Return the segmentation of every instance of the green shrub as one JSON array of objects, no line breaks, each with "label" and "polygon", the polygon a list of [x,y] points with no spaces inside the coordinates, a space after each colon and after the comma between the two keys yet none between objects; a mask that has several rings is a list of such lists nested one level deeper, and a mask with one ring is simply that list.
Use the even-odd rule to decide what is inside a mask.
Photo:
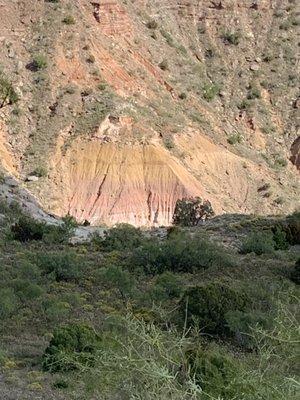
[{"label": "green shrub", "polygon": [[14,293],[13,289],[9,288],[4,288],[0,289],[0,318],[3,319],[10,317],[15,311],[17,307],[18,303],[17,297]]},{"label": "green shrub", "polygon": [[251,86],[248,92],[247,99],[250,100],[259,99],[261,96],[261,94],[258,88],[254,86]]},{"label": "green shrub", "polygon": [[156,278],[155,284],[151,292],[151,297],[155,300],[163,301],[168,299],[179,298],[182,292],[182,279],[180,276],[176,275],[171,272],[167,271]]},{"label": "green shrub", "polygon": [[224,335],[229,334],[229,331],[226,319],[226,314],[230,311],[244,311],[248,302],[246,295],[222,283],[215,282],[204,285],[191,287],[186,290],[180,303],[180,307],[182,318],[187,320],[188,326],[193,326],[196,322],[202,332],[210,334]]},{"label": "green shrub", "polygon": [[132,293],[134,288],[134,280],[132,276],[128,271],[124,270],[119,266],[112,265],[104,269],[100,270],[100,277],[102,281],[107,285],[114,287],[118,290],[122,298],[125,299],[129,297]]},{"label": "green shrub", "polygon": [[227,142],[232,145],[234,145],[238,143],[241,143],[243,139],[242,135],[239,133],[238,133],[230,135],[227,139]]},{"label": "green shrub", "polygon": [[103,250],[107,251],[111,251],[115,250],[122,251],[131,250],[137,247],[141,244],[143,240],[143,236],[141,230],[132,226],[128,224],[120,224],[115,227],[105,231],[104,238],[100,240],[96,238],[96,242],[100,245]]},{"label": "green shrub", "polygon": [[219,85],[215,84],[205,84],[203,88],[203,98],[207,101],[209,102],[213,100],[218,93],[220,92],[220,88]]},{"label": "green shrub", "polygon": [[43,303],[45,315],[48,321],[52,323],[57,323],[65,321],[70,317],[70,305],[69,303],[64,301],[50,300],[50,302],[47,298]]},{"label": "green shrub", "polygon": [[229,330],[232,334],[237,344],[247,350],[254,350],[257,346],[256,339],[253,335],[253,329],[258,327],[266,329],[270,328],[272,324],[272,316],[268,314],[264,313],[260,311],[252,311],[244,312],[237,310],[227,312],[225,316],[226,322]]},{"label": "green shrub", "polygon": [[35,56],[32,62],[32,66],[34,70],[41,70],[46,69],[48,64],[47,65],[47,60],[45,56],[41,54]]},{"label": "green shrub", "polygon": [[195,378],[196,384],[200,386],[204,393],[204,399],[234,399],[237,392],[236,383],[240,371],[239,370],[238,363],[230,356],[223,351],[221,351],[217,348],[212,347],[206,350],[190,350],[186,355],[188,367],[190,368],[191,373]]},{"label": "green shrub", "polygon": [[223,41],[227,44],[234,45],[236,46],[240,43],[241,35],[239,32],[225,32],[222,36]]},{"label": "green shrub", "polygon": [[37,258],[37,264],[48,277],[52,276],[54,280],[59,281],[77,281],[83,275],[81,259],[74,253],[70,251],[63,251],[58,253],[54,253],[48,252],[39,254]]},{"label": "green shrub", "polygon": [[17,295],[21,302],[30,301],[35,299],[39,297],[43,294],[43,289],[38,285],[27,280],[17,279],[11,282],[14,289],[16,295]]},{"label": "green shrub", "polygon": [[229,254],[225,251],[223,247],[217,245],[205,238],[198,236],[192,237],[181,234],[171,237],[167,240],[163,242],[156,240],[150,240],[146,242],[141,246],[134,250],[128,262],[129,266],[134,269],[140,267],[148,274],[160,274],[166,271],[179,272],[186,272],[191,273],[196,270],[208,268],[212,266],[228,267],[234,264]]},{"label": "green shrub", "polygon": [[294,269],[291,273],[291,279],[295,284],[299,285],[300,283],[300,258],[299,258],[296,263]]},{"label": "green shrub", "polygon": [[271,253],[274,251],[275,247],[275,243],[273,239],[273,236],[271,232],[253,232],[248,235],[248,237],[243,240],[242,245],[240,250],[241,254],[245,254],[253,252],[258,255],[261,255],[267,253]]},{"label": "green shrub", "polygon": [[211,217],[215,214],[209,201],[204,201],[204,203],[200,197],[196,197],[194,198],[190,198],[178,199],[176,203],[174,212],[173,217],[173,224],[180,226],[197,226],[201,221]]},{"label": "green shrub", "polygon": [[289,244],[287,240],[287,235],[283,228],[279,225],[277,225],[273,230],[273,240],[275,244],[275,250],[286,250],[289,248]]},{"label": "green shrub", "polygon": [[37,241],[42,240],[44,236],[47,231],[47,227],[45,223],[37,221],[30,217],[25,216],[21,216],[17,222],[11,226],[12,239],[17,241],[24,242],[36,240]]},{"label": "green shrub", "polygon": [[67,25],[71,25],[75,24],[75,18],[73,16],[69,15],[65,17],[62,21],[63,23]]},{"label": "green shrub", "polygon": [[99,338],[93,329],[89,326],[78,324],[70,324],[65,326],[59,327],[54,331],[53,336],[43,355],[43,370],[51,372],[65,372],[78,369],[82,365],[92,365],[94,360],[94,355],[99,342]]},{"label": "green shrub", "polygon": [[47,170],[46,168],[42,166],[39,166],[33,170],[31,174],[41,178],[42,177],[46,177],[47,175]]},{"label": "green shrub", "polygon": [[5,105],[10,104],[8,105],[15,104],[19,99],[19,97],[11,83],[0,71],[0,109],[4,107]]},{"label": "green shrub", "polygon": [[287,239],[288,242],[293,245],[300,244],[300,212],[296,212],[286,218],[286,222],[283,225],[283,229],[285,230]]},{"label": "green shrub", "polygon": [[35,282],[39,280],[41,276],[41,272],[37,265],[34,264],[26,260],[21,260],[17,262],[16,263],[16,268],[18,272],[18,278],[23,279],[31,282]]}]

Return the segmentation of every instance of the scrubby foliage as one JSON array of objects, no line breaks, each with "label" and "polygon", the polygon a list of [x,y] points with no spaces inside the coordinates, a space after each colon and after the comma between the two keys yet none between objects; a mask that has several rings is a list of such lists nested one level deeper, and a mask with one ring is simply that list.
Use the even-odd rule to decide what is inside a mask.
[{"label": "scrubby foliage", "polygon": [[[91,400],[100,396],[108,400],[122,399],[165,400],[166,396],[173,400],[206,400],[219,399],[268,400],[297,399],[296,349],[299,344],[299,290],[297,274],[299,264],[296,246],[287,249],[284,242],[285,220],[236,217],[219,217],[191,229],[174,226],[167,230],[163,228],[145,231],[129,226],[118,226],[89,242],[76,244],[68,242],[67,226],[72,230],[77,223],[67,215],[61,227],[35,226],[36,221],[29,219],[18,233],[25,233],[21,240],[15,240],[13,227],[24,217],[19,207],[0,202],[0,211],[4,216],[0,232],[0,366],[7,386],[10,377],[16,372],[26,394],[38,389],[42,398],[80,398]],[[273,250],[262,257],[253,252],[243,256],[237,250],[244,237],[259,230],[269,232],[274,244]],[[36,232],[41,232],[38,240],[32,240]]]},{"label": "scrubby foliage", "polygon": [[58,226],[54,225],[49,225],[44,222],[38,221],[26,215],[22,214],[16,222],[11,226],[10,231],[10,235],[12,239],[20,242],[41,241],[57,243],[67,241],[72,234],[75,226],[73,219],[68,218],[68,217],[64,219],[63,224]]},{"label": "scrubby foliage", "polygon": [[299,258],[296,263],[295,266],[294,270],[291,273],[291,279],[295,284],[299,285],[300,283],[300,258]]},{"label": "scrubby foliage", "polygon": [[19,99],[19,97],[12,84],[4,75],[0,70],[0,109],[9,104],[10,105],[16,103]]},{"label": "scrubby foliage", "polygon": [[205,220],[213,216],[214,214],[211,204],[208,200],[204,201],[201,198],[197,197],[195,198],[188,198],[177,200],[174,212],[173,219],[173,224],[183,226],[194,226],[199,225],[200,221]]},{"label": "scrubby foliage", "polygon": [[99,338],[91,327],[77,324],[71,324],[69,325],[60,327],[55,330],[53,334],[53,337],[50,342],[43,355],[43,366],[44,370],[52,372],[64,371],[65,372],[75,370],[84,365],[92,365],[94,361],[94,356],[99,340]]},{"label": "scrubby foliage", "polygon": [[247,236],[248,237],[244,239],[242,243],[241,250],[240,250],[242,254],[245,254],[253,252],[258,255],[260,255],[274,251],[275,245],[271,232],[253,232]]},{"label": "scrubby foliage", "polygon": [[226,318],[226,313],[233,311],[244,311],[249,302],[246,295],[233,288],[231,288],[225,284],[216,282],[205,285],[192,287],[186,290],[180,304],[182,319],[185,319],[189,326],[196,324],[198,325],[200,330],[204,333],[224,335],[228,333],[228,328]]}]

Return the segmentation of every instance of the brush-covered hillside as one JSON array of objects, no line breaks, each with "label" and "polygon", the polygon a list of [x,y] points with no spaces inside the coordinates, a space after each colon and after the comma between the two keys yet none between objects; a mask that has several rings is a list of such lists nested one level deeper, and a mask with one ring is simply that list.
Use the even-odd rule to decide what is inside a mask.
[{"label": "brush-covered hillside", "polygon": [[60,216],[71,214],[80,222],[87,220],[94,225],[126,222],[141,226],[170,224],[177,198],[199,196],[210,201],[217,214],[231,212],[269,214],[280,214],[294,211],[299,199],[299,123],[298,60],[299,7],[294,0],[225,0],[221,1],[197,0],[126,1],[78,0],[0,0],[1,29],[0,36],[0,152],[2,168],[36,197],[45,210]]},{"label": "brush-covered hillside", "polygon": [[77,244],[69,243],[77,224],[71,217],[64,218],[62,225],[50,225],[34,220],[24,213],[15,201],[9,204],[0,202],[0,400],[241,400],[295,400],[299,398],[299,367],[298,360],[299,340],[300,216],[296,214],[283,218],[269,218],[234,215],[216,217],[197,227],[187,228],[177,226],[144,231],[125,224],[110,229],[103,234],[94,234],[90,241]]}]

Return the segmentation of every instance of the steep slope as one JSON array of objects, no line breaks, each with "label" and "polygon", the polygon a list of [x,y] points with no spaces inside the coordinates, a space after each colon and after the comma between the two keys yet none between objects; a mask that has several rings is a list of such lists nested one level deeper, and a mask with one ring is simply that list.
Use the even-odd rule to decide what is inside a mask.
[{"label": "steep slope", "polygon": [[28,190],[35,194],[45,209],[60,215],[71,213],[81,221],[88,220],[93,224],[127,221],[137,225],[169,224],[177,198],[199,195],[210,200],[217,212],[274,213],[290,212],[297,206],[299,195],[299,176],[296,168],[299,107],[297,81],[297,32],[299,25],[299,12],[296,1],[265,0],[258,2],[248,0],[234,1],[163,0],[159,2],[133,1],[91,1],[86,0],[49,2],[12,0],[0,3],[2,26],[0,58],[4,78],[11,82],[19,98],[18,102],[0,108],[0,116],[5,134],[0,139],[0,153],[3,167],[25,179],[30,174],[40,175],[38,181],[26,183]]}]

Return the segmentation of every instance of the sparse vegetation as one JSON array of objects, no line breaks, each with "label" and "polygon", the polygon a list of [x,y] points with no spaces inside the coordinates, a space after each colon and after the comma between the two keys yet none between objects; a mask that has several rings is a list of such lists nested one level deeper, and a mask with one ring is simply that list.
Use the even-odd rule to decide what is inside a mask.
[{"label": "sparse vegetation", "polygon": [[47,59],[45,55],[41,54],[35,56],[32,62],[32,68],[37,71],[40,70],[46,69],[48,65]]},{"label": "sparse vegetation", "polygon": [[235,46],[239,45],[241,38],[241,33],[239,32],[225,32],[222,36],[222,38],[225,43],[226,44],[235,45]]},{"label": "sparse vegetation", "polygon": [[7,105],[11,105],[16,103],[19,99],[19,97],[12,84],[0,70],[0,109]]},{"label": "sparse vegetation", "polygon": [[236,134],[232,134],[228,136],[227,141],[229,144],[233,145],[241,143],[243,139],[242,135],[239,133],[234,133]]},{"label": "sparse vegetation", "polygon": [[209,102],[212,101],[219,92],[220,90],[219,85],[215,84],[208,84],[203,87],[203,98],[207,101]]},{"label": "sparse vegetation", "polygon": [[64,24],[69,25],[74,25],[76,21],[75,22],[75,18],[71,15],[69,15],[65,17],[62,21]]}]

